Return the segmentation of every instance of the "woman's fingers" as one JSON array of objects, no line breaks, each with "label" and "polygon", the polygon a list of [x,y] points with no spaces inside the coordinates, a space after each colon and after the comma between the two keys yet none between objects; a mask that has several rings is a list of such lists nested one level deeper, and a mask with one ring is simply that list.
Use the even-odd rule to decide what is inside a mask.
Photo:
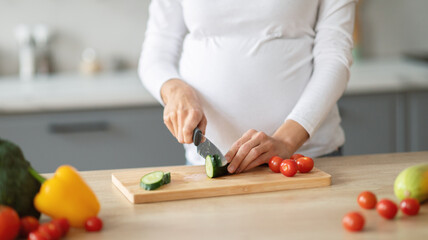
[{"label": "woman's fingers", "polygon": [[177,139],[179,143],[184,143],[183,129],[185,121],[187,116],[183,112],[179,111],[177,111]]},{"label": "woman's fingers", "polygon": [[167,127],[168,129],[175,138],[174,132],[174,128],[171,120],[169,117],[164,117],[164,123]]},{"label": "woman's fingers", "polygon": [[231,159],[228,169],[229,173],[240,173],[246,171],[269,161],[270,157],[275,155],[284,156],[288,156],[288,148],[281,141],[269,136],[263,132],[258,132],[254,130],[250,130],[245,134],[237,141],[234,144],[231,149],[227,154]]},{"label": "woman's fingers", "polygon": [[253,129],[250,129],[239,139],[234,143],[230,149],[225,155],[225,157],[229,163],[233,160],[238,151],[242,145],[251,139],[253,134],[255,134],[257,131]]},{"label": "woman's fingers", "polygon": [[268,150],[267,145],[268,144],[260,144],[250,150],[239,166],[236,171],[236,173],[240,173],[244,171],[250,164],[258,160],[258,158]]},{"label": "woman's fingers", "polygon": [[183,134],[183,142],[181,143],[189,144],[193,142],[193,133],[194,127],[191,127],[195,124],[185,124],[182,130]]},{"label": "woman's fingers", "polygon": [[264,152],[266,153],[261,154],[256,160],[251,162],[243,171],[247,171],[260,165],[268,162],[268,161],[271,157],[269,153],[268,152]]},{"label": "woman's fingers", "polygon": [[205,133],[207,125],[207,120],[205,116],[203,115],[202,119],[199,123],[197,127],[201,130],[202,134],[206,135],[205,134]]},{"label": "woman's fingers", "polygon": [[174,137],[177,137],[175,125],[177,125],[174,123],[176,120],[175,114],[176,113],[168,111],[165,107],[164,114],[164,123],[167,127],[168,129]]},{"label": "woman's fingers", "polygon": [[193,131],[198,125],[204,134],[207,124],[207,120],[202,111],[194,109],[190,110],[180,111],[174,111],[165,113],[164,118],[164,122],[167,127],[172,134],[181,143],[185,143],[189,144],[193,142]]},{"label": "woman's fingers", "polygon": [[239,173],[243,171],[250,163],[256,159],[262,154],[267,151],[271,148],[271,145],[269,141],[269,137],[263,132],[257,132],[252,135],[252,140],[256,143],[248,153],[244,158],[240,164],[235,173]]},{"label": "woman's fingers", "polygon": [[181,143],[185,143],[189,144],[193,142],[193,131],[196,127],[200,125],[203,120],[205,119],[205,128],[206,126],[206,119],[204,115],[200,111],[196,110],[189,110],[184,121],[185,123],[182,128],[183,142]]},{"label": "woman's fingers", "polygon": [[250,151],[261,143],[257,137],[253,137],[244,143],[240,146],[237,152],[231,161],[229,165],[228,170],[230,173],[234,173],[238,168],[241,164],[242,162],[245,158],[250,152]]}]

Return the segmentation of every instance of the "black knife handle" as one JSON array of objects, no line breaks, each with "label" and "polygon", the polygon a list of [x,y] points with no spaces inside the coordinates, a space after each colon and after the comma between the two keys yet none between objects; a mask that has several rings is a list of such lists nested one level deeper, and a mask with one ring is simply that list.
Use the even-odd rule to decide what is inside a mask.
[{"label": "black knife handle", "polygon": [[202,137],[202,133],[200,129],[199,128],[195,128],[193,132],[193,141],[195,146],[197,146],[201,143]]}]

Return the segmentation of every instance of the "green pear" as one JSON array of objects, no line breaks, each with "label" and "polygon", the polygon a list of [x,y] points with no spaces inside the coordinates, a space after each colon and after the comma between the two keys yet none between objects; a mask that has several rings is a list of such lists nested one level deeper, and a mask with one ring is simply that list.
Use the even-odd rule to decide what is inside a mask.
[{"label": "green pear", "polygon": [[428,164],[421,164],[419,165],[412,166],[405,169],[399,174],[395,180],[394,187],[394,192],[397,198],[401,200],[408,197],[417,199],[420,203],[428,199]]}]

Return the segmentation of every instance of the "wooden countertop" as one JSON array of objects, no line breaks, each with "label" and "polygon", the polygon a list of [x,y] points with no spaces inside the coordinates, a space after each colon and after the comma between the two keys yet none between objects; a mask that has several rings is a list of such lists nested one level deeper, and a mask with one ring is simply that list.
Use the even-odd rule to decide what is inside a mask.
[{"label": "wooden countertop", "polygon": [[[315,160],[316,166],[332,175],[332,185],[328,187],[220,197],[133,205],[111,184],[111,173],[119,170],[109,170],[82,172],[82,175],[97,194],[102,206],[100,216],[104,222],[104,229],[98,233],[87,233],[81,229],[72,229],[66,239],[157,239],[198,239],[389,239],[425,239],[428,235],[428,203],[422,205],[419,215],[411,217],[403,216],[400,211],[394,220],[389,221],[382,218],[373,210],[363,210],[358,206],[356,199],[359,193],[366,190],[373,191],[379,199],[388,197],[398,203],[393,193],[393,181],[400,171],[409,166],[421,163],[428,163],[428,152],[385,154],[324,158]],[[357,210],[365,216],[366,224],[363,232],[350,233],[342,228],[341,220],[346,213]]]}]

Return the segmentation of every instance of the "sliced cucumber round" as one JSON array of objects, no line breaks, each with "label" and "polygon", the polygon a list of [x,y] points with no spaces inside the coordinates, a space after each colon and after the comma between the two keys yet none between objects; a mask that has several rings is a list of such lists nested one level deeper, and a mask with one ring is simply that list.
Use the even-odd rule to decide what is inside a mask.
[{"label": "sliced cucumber round", "polygon": [[222,162],[218,155],[214,154],[216,155],[207,155],[205,162],[206,173],[208,177],[213,178],[225,175],[229,174],[228,173],[227,168],[229,164],[227,164],[224,166],[222,166]]},{"label": "sliced cucumber round", "polygon": [[[147,174],[142,177],[140,181],[140,186],[146,190],[153,190],[158,188],[161,186],[170,182],[170,173],[164,174],[164,172],[160,171],[156,171]],[[164,176],[167,175],[167,177]]]}]

